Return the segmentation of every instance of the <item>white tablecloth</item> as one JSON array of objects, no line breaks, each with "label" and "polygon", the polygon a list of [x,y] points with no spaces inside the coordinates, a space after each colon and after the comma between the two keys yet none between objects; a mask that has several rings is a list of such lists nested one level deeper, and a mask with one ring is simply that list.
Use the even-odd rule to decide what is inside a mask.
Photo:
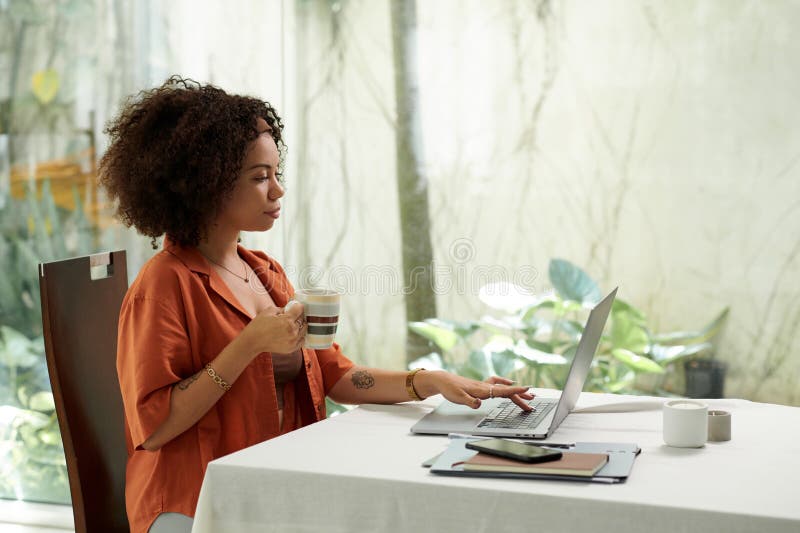
[{"label": "white tablecloth", "polygon": [[[571,413],[550,441],[635,442],[643,449],[626,484],[614,485],[549,481],[442,477],[431,474],[419,464],[446,448],[447,437],[410,435],[409,427],[440,400],[437,396],[423,403],[388,406],[365,406],[214,461],[208,465],[195,518],[193,533],[261,531],[290,532],[391,532],[454,531],[498,533],[506,531],[669,532],[708,531],[741,532],[800,532],[800,408],[733,400],[707,400],[711,408],[732,411],[733,439],[724,443],[710,443],[700,449],[675,449],[662,444],[660,409],[613,413]],[[582,393],[577,408],[623,401],[643,401],[642,397]],[[554,395],[554,391],[538,390],[540,396]]]}]

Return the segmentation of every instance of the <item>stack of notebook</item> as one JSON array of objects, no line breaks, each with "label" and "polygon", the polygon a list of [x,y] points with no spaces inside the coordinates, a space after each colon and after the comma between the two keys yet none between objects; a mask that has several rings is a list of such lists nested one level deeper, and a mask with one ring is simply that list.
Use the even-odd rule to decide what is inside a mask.
[{"label": "stack of notebook", "polygon": [[503,458],[481,454],[465,447],[465,442],[472,439],[452,438],[446,450],[428,463],[433,474],[444,475],[564,480],[606,483],[623,483],[630,474],[636,457],[641,450],[636,444],[627,443],[578,442],[570,445],[554,445],[563,450],[562,459],[541,463],[525,463]]}]

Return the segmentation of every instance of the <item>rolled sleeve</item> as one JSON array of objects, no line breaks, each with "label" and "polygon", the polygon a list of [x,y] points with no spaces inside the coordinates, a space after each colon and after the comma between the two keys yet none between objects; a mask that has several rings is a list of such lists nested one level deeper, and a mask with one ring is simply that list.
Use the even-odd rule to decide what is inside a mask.
[{"label": "rolled sleeve", "polygon": [[333,343],[331,348],[315,350],[320,367],[323,379],[324,392],[326,397],[335,385],[355,364],[343,354],[338,343]]},{"label": "rolled sleeve", "polygon": [[190,345],[185,325],[175,311],[159,300],[143,297],[133,297],[126,301],[120,312],[117,357],[117,368],[125,413],[129,426],[134,448],[140,450],[142,445],[165,420],[170,411],[172,385],[192,374],[192,362]]}]

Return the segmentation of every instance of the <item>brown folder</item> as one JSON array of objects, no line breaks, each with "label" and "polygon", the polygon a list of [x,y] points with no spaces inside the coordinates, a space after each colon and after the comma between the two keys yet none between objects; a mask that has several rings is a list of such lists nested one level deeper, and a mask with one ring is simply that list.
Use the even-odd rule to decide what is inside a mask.
[{"label": "brown folder", "polygon": [[486,454],[479,453],[463,463],[464,471],[504,472],[577,476],[591,477],[599,471],[608,461],[608,454],[564,452],[561,459],[540,463],[527,463]]}]

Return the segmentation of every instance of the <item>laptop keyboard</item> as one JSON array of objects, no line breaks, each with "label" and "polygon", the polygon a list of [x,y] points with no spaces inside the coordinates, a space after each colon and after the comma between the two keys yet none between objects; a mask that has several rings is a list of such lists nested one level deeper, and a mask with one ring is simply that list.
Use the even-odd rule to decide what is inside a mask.
[{"label": "laptop keyboard", "polygon": [[553,409],[557,402],[550,399],[533,399],[527,403],[535,410],[528,412],[524,411],[511,401],[506,400],[498,404],[478,425],[479,428],[514,429],[523,428],[531,429],[536,427],[552,408]]}]

